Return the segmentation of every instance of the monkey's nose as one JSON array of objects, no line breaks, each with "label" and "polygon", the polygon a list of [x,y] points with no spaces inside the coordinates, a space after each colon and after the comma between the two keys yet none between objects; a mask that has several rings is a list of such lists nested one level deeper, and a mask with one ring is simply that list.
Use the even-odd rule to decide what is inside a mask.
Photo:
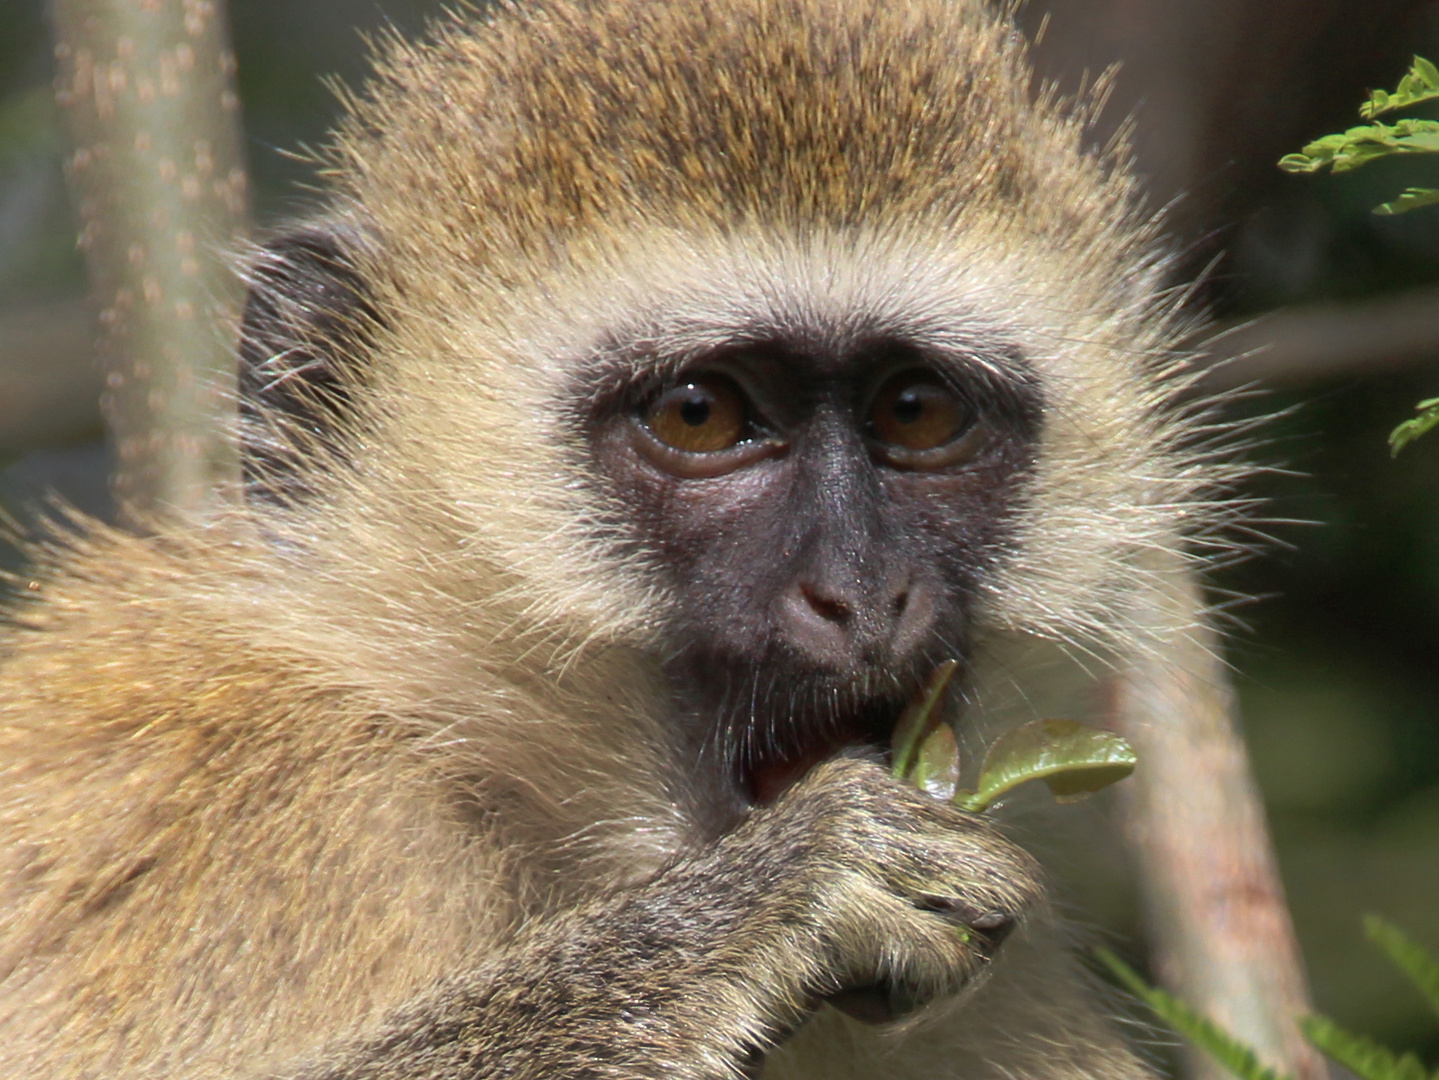
[{"label": "monkey's nose", "polygon": [[915,634],[905,632],[921,613],[916,612],[908,582],[888,589],[864,590],[858,582],[850,589],[812,580],[797,581],[781,600],[781,616],[787,636],[794,646],[820,664],[840,669],[887,663],[898,648],[907,647]]}]

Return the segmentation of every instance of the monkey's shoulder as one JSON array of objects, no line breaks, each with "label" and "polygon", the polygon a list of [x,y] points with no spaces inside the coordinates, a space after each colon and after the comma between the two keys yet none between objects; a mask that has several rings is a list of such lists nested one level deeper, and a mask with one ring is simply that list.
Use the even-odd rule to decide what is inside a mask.
[{"label": "monkey's shoulder", "polygon": [[[8,1044],[0,1059],[49,1075],[88,1075],[107,1046],[52,1038],[57,1026],[118,1025],[130,1035],[103,1064],[118,1069],[230,1045],[290,1052],[310,1044],[315,1029],[331,1032],[393,1008],[488,938],[481,928],[505,917],[509,898],[482,872],[483,845],[447,777],[417,748],[421,740],[359,683],[341,678],[334,663],[266,611],[281,590],[247,542],[198,532],[141,538],[96,526],[42,552],[0,639],[0,1026]],[[246,1010],[226,1010],[227,994],[197,994],[205,986],[257,987]]]}]

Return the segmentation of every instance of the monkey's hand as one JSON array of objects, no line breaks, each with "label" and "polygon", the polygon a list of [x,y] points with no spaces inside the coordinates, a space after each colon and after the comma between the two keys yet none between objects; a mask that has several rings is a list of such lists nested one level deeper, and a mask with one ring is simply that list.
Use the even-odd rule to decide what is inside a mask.
[{"label": "monkey's hand", "polygon": [[338,1049],[326,1062],[301,1074],[307,1080],[473,1080],[494,1077],[564,1080],[597,1077],[654,1080],[717,1080],[756,1073],[765,1052],[827,1000],[865,1019],[887,1019],[959,991],[982,974],[996,945],[1038,893],[1034,863],[984,821],[913,790],[873,763],[841,759],[824,765],[705,852],[676,863],[644,887],[536,925],[489,964],[445,983],[407,1008],[373,1038]]}]

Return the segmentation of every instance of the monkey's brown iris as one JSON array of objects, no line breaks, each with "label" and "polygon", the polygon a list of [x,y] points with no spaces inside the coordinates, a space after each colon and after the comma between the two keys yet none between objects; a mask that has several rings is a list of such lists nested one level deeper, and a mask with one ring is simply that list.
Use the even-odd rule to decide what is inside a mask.
[{"label": "monkey's brown iris", "polygon": [[904,371],[893,376],[882,385],[872,402],[869,417],[869,433],[881,442],[904,450],[921,451],[931,450],[947,444],[973,423],[974,415],[968,404],[940,382],[936,376],[924,371]]},{"label": "monkey's brown iris", "polygon": [[673,388],[658,398],[645,414],[645,424],[660,441],[677,450],[702,453],[726,450],[740,442],[745,433],[746,410],[742,393],[730,379],[717,375],[704,375]]}]

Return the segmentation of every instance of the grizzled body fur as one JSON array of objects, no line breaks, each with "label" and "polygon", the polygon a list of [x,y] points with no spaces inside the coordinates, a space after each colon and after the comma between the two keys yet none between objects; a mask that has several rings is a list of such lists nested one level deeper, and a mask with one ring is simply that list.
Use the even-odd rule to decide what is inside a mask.
[{"label": "grizzled body fur", "polygon": [[[723,750],[785,738],[774,730],[709,732],[673,657],[702,645],[688,583],[717,553],[635,522],[630,497],[598,468],[591,419],[616,388],[734,341],[778,340],[841,352],[880,335],[958,352],[1023,403],[1007,450],[951,489],[977,522],[932,594],[957,612],[948,645],[973,658],[1036,639],[1119,655],[1148,645],[1126,620],[1148,556],[1212,519],[1213,470],[1186,449],[1187,422],[1169,410],[1163,350],[1171,338],[1150,226],[1137,216],[1125,167],[1081,151],[1081,118],[1033,90],[1021,43],[980,5],[944,0],[538,0],[442,25],[424,44],[389,43],[333,143],[324,213],[257,255],[245,328],[243,438],[253,493],[245,508],[138,539],[101,528],[36,553],[31,591],[0,640],[0,1074],[42,1077],[730,1077],[763,1068],[766,1077],[1142,1077],[1052,935],[1032,862],[990,826],[902,787],[854,749],[815,769],[770,804],[752,807]],[[900,987],[923,1008],[894,1025],[868,1026],[818,1002],[869,985]],[[892,679],[897,694],[941,655],[921,653]],[[1024,920],[1002,949],[984,930]]]}]

